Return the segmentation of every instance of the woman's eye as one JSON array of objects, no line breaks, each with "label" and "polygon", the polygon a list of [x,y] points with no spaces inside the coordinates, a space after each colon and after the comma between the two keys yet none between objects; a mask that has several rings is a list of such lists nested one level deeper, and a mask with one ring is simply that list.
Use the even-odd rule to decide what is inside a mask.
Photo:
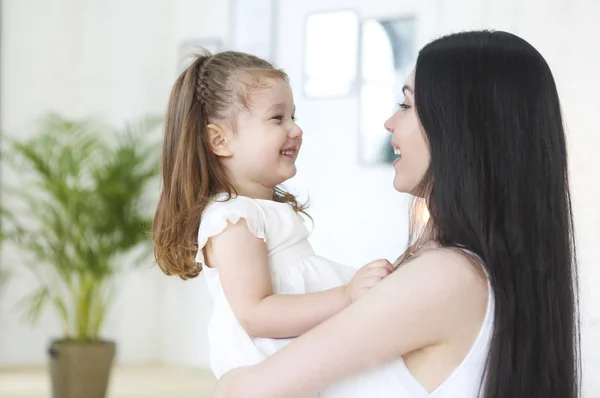
[{"label": "woman's eye", "polygon": [[410,108],[410,106],[404,103],[399,103],[398,105],[401,109],[405,110]]},{"label": "woman's eye", "polygon": [[283,115],[279,115],[272,117],[272,119],[282,121],[283,119]]}]

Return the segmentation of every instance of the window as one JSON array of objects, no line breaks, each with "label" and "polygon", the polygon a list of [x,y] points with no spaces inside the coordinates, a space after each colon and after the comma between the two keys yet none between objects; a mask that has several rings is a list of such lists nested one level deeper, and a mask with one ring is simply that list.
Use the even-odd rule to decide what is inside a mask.
[{"label": "window", "polygon": [[392,163],[394,157],[390,142],[390,136],[383,128],[383,122],[392,114],[403,99],[402,86],[414,66],[414,38],[415,32],[413,19],[384,20],[370,19],[364,21],[362,25],[360,67],[360,82],[359,159],[362,164]]},{"label": "window", "polygon": [[305,36],[304,93],[307,98],[327,98],[340,97],[357,94],[359,102],[358,128],[359,150],[359,162],[365,165],[384,164],[393,162],[394,157],[389,135],[383,128],[383,123],[396,109],[403,96],[401,88],[415,64],[415,18],[383,19],[365,19],[360,26],[358,13],[350,10],[311,14],[307,19]]}]

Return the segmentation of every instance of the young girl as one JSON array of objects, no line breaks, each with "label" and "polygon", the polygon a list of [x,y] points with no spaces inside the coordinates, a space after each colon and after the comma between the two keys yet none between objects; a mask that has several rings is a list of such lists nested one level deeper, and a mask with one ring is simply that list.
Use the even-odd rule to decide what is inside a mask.
[{"label": "young girl", "polygon": [[217,378],[233,368],[258,363],[282,348],[291,338],[302,334],[345,308],[392,271],[387,260],[374,261],[357,271],[315,255],[308,239],[309,233],[301,216],[304,210],[295,197],[278,186],[296,174],[295,162],[302,144],[302,131],[295,122],[295,106],[286,74],[262,59],[238,51],[199,56],[177,80],[172,91],[167,113],[163,153],[163,187],[153,226],[154,251],[157,263],[167,275],[177,275],[184,279],[196,277],[202,269],[215,305],[209,327],[211,366]]}]

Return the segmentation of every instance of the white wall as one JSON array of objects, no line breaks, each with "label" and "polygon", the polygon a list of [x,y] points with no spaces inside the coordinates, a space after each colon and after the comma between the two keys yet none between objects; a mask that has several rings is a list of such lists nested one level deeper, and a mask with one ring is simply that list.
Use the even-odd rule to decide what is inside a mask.
[{"label": "white wall", "polygon": [[[216,38],[226,39],[229,18],[228,1],[215,2],[186,0],[171,1],[149,0],[7,0],[2,3],[2,37],[1,94],[2,132],[12,136],[33,134],[32,125],[46,110],[54,110],[73,117],[96,116],[117,124],[146,114],[163,114],[171,86],[176,76],[178,49],[181,41],[189,39]],[[177,317],[181,322],[171,328],[163,320],[163,305],[167,303],[166,320],[178,309],[178,303],[186,298],[177,292],[184,282],[167,285],[166,278],[147,260],[138,270],[127,273],[117,281],[119,288],[116,303],[107,320],[104,336],[119,340],[118,360],[122,362],[145,362],[162,360],[164,351],[166,359],[182,358],[187,344],[199,338],[191,335],[183,341],[166,332],[184,330],[192,318]],[[16,274],[0,297],[0,367],[41,364],[46,361],[45,349],[50,338],[59,336],[59,326],[52,312],[45,313],[37,326],[31,327],[21,320],[21,313],[15,310],[15,302],[34,288],[35,282],[19,263],[19,256],[12,247],[5,246],[2,251],[2,266]],[[2,179],[15,182],[18,177],[4,174]],[[182,289],[189,289],[195,285],[189,284]]]}]

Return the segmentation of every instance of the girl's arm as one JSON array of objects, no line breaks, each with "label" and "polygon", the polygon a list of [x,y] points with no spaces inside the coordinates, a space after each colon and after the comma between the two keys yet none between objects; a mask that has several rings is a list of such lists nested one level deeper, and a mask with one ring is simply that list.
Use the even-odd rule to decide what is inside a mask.
[{"label": "girl's arm", "polygon": [[248,334],[255,337],[276,338],[294,337],[302,334],[347,307],[351,302],[348,289],[344,286],[316,293],[293,295],[274,295],[268,265],[266,244],[250,232],[243,217],[235,224],[229,224],[225,231],[209,240],[205,248],[206,261],[211,267],[218,268],[223,290],[232,309],[240,323]]},{"label": "girl's arm", "polygon": [[487,288],[480,275],[466,260],[443,250],[425,254],[405,265],[386,278],[361,299],[342,312],[300,337],[277,353],[256,366],[236,369],[224,376],[217,385],[214,398],[288,398],[303,397],[313,394],[346,377],[354,375],[373,367],[395,360],[407,353],[425,347],[457,341],[462,333],[472,332],[485,316]]}]

